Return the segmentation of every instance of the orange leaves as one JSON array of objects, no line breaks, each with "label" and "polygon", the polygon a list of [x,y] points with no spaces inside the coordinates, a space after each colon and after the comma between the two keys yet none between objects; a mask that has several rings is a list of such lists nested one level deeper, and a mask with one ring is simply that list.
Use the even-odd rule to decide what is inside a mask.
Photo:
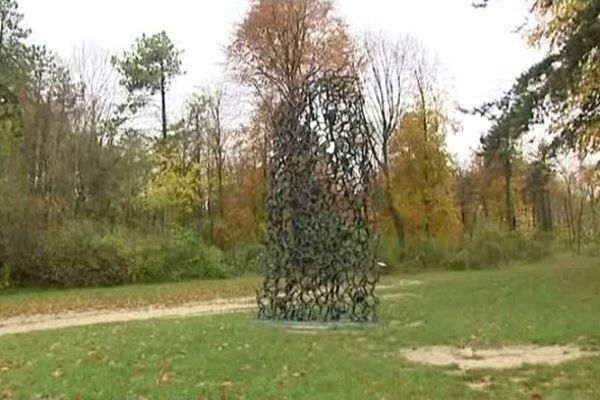
[{"label": "orange leaves", "polygon": [[297,89],[307,77],[322,69],[338,69],[346,65],[349,61],[351,45],[343,22],[335,14],[332,0],[255,0],[246,18],[238,27],[233,43],[228,48],[229,60],[238,74],[238,78],[246,83],[251,82],[257,90],[268,92],[271,88],[284,95]]}]

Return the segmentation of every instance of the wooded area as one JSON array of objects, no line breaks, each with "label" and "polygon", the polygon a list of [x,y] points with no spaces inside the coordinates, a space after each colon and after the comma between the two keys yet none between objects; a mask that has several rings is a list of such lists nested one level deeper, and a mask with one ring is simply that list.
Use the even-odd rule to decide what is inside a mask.
[{"label": "wooded area", "polygon": [[[252,91],[252,111],[243,124],[232,126],[225,121],[224,110],[232,85],[208,86],[187,100],[178,117],[167,113],[171,83],[182,73],[181,51],[165,32],[143,35],[123,55],[83,46],[75,59],[63,60],[44,46],[30,43],[28,26],[15,0],[0,0],[0,286],[99,286],[205,278],[221,278],[256,271],[265,237],[265,214],[272,119],[279,103],[301,91],[307,79],[325,71],[343,72],[360,79],[371,133],[370,148],[376,168],[375,218],[380,239],[379,256],[390,268],[487,268],[504,261],[542,257],[559,248],[592,254],[600,253],[597,213],[600,196],[600,167],[598,163],[600,96],[600,0],[533,1],[532,20],[526,28],[531,45],[547,49],[548,56],[523,74],[502,98],[464,112],[484,115],[492,121],[492,129],[481,138],[481,146],[466,166],[453,159],[446,148],[446,137],[456,131],[455,106],[440,82],[436,60],[415,38],[392,38],[373,32],[355,38],[337,12],[333,0],[255,0],[227,49],[228,67],[238,85]],[[147,128],[154,120],[147,116],[158,108],[161,122]],[[543,131],[542,140],[532,141],[532,131]],[[245,105],[239,104],[238,114],[245,114]]]}]

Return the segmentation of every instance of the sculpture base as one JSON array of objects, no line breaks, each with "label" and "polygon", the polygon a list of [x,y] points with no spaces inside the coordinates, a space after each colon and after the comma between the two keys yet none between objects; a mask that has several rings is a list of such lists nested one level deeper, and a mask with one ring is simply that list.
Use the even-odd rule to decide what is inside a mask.
[{"label": "sculpture base", "polygon": [[257,319],[254,321],[258,324],[269,326],[284,328],[288,330],[299,331],[299,332],[306,331],[312,332],[317,331],[339,331],[360,330],[373,329],[384,325],[380,323],[368,322],[311,322],[310,321],[304,322],[280,320],[267,320]]}]

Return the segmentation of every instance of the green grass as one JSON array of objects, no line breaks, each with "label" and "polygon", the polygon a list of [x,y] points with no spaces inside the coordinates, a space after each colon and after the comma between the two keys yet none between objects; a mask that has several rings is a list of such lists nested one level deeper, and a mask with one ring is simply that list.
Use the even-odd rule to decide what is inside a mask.
[{"label": "green grass", "polygon": [[[424,281],[424,285],[385,290],[387,293],[411,291],[414,296],[389,298],[383,301],[381,312],[384,323],[374,329],[301,333],[254,322],[251,313],[176,320],[166,320],[68,329],[0,338],[0,398],[10,399],[301,399],[531,399],[532,393],[540,393],[544,400],[600,398],[600,357],[588,358],[554,367],[531,367],[502,371],[480,371],[457,374],[455,369],[426,367],[408,363],[397,354],[401,348],[438,344],[574,344],[600,350],[600,259],[563,256],[544,262],[489,271],[427,274],[410,277]],[[469,389],[467,383],[485,378],[492,386],[480,392]],[[387,277],[386,284],[401,278]]]}]

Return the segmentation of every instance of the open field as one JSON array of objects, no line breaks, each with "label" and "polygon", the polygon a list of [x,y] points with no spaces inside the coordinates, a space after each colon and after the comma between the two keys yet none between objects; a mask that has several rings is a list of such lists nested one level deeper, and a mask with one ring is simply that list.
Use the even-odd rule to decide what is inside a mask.
[{"label": "open field", "polygon": [[[559,256],[544,262],[479,272],[419,274],[408,278],[423,282],[419,285],[394,285],[406,276],[386,277],[381,311],[383,323],[375,328],[356,330],[298,330],[256,323],[250,312],[182,319],[168,319],[73,328],[0,337],[0,399],[400,399],[532,399],[596,399],[600,396],[600,260],[573,256]],[[501,370],[461,369],[455,366],[432,367],[409,362],[402,355],[405,351],[435,345],[465,347],[471,351],[488,351],[511,345],[570,345],[587,353],[585,357],[555,366],[525,366]],[[130,295],[138,299],[177,298],[169,289],[184,289],[236,295],[250,292],[257,278],[245,278],[241,280],[161,286],[152,288],[116,289],[81,291],[10,294],[0,296],[2,315],[15,315],[18,303],[39,304],[46,302],[83,304],[84,299],[94,305],[100,299],[126,299]]]}]

